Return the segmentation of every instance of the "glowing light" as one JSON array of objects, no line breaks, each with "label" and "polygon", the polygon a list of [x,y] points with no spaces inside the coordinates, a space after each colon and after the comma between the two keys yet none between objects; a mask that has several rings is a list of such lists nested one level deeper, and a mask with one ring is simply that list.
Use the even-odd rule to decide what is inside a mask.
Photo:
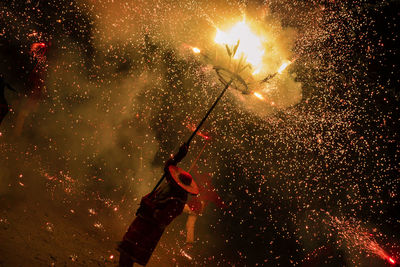
[{"label": "glowing light", "polygon": [[280,74],[288,67],[286,66],[288,66],[292,63],[289,61],[285,62],[280,66],[280,67],[277,72]]},{"label": "glowing light", "polygon": [[255,92],[252,94],[261,100],[264,100],[265,99],[260,93],[256,92]]},{"label": "glowing light", "polygon": [[251,64],[254,69],[253,75],[259,73],[262,67],[262,59],[265,52],[262,44],[263,42],[261,38],[252,32],[250,28],[245,21],[240,21],[229,30],[227,31],[222,31],[218,29],[214,41],[218,44],[227,45],[233,47],[239,44],[233,58],[238,60],[241,56],[249,63]]},{"label": "glowing light", "polygon": [[[347,245],[359,250],[367,252],[369,254],[374,254],[384,260],[386,260],[393,264],[396,263],[394,259],[388,255],[386,251],[381,247],[367,229],[363,228],[358,221],[352,220],[345,220],[341,218],[335,217],[331,217],[331,225],[336,228],[340,238],[343,239],[339,242],[345,241]],[[328,212],[326,214],[330,216]]]},{"label": "glowing light", "polygon": [[199,48],[195,47],[194,48],[193,46],[192,51],[197,54],[201,52],[201,50]]},{"label": "glowing light", "polygon": [[101,229],[103,228],[103,225],[99,222],[96,222],[92,225],[96,228]]},{"label": "glowing light", "polygon": [[[199,131],[195,134],[207,140],[210,139],[210,136],[207,135],[207,133],[204,133],[200,131]],[[196,127],[196,126],[191,124],[187,124],[186,127],[192,131],[195,131]]]},{"label": "glowing light", "polygon": [[192,258],[188,253],[183,250],[181,250],[181,255],[185,257],[186,258],[191,261],[192,259]]}]

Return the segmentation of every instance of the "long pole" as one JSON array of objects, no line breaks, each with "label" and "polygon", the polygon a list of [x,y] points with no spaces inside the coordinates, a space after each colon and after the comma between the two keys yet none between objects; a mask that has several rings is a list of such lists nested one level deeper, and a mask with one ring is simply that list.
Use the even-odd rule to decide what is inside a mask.
[{"label": "long pole", "polygon": [[229,87],[233,80],[230,80],[225,86],[224,88],[211,107],[208,111],[205,116],[199,124],[186,143],[187,146],[189,146],[193,138],[201,127],[212,111],[215,107],[226,91]]},{"label": "long pole", "polygon": [[[190,143],[196,134],[203,124],[210,114],[222,97],[233,81],[234,80],[230,80],[225,86],[224,88],[213,104],[195,130],[189,138],[186,144],[189,148],[190,144]],[[164,179],[166,176],[165,171],[163,175],[160,179],[156,185],[151,192],[152,193],[155,191]]]}]

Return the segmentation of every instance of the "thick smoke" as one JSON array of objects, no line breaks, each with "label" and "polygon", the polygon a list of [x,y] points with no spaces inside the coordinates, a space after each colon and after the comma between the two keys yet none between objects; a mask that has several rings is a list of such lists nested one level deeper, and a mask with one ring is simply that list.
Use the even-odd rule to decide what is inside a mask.
[{"label": "thick smoke", "polygon": [[[257,1],[81,1],[29,1],[25,3],[12,1],[1,3],[1,72],[20,93],[5,92],[12,110],[0,126],[0,197],[4,216],[0,215],[5,239],[21,230],[24,220],[33,222],[27,226],[38,230],[33,242],[44,262],[70,263],[94,258],[102,264],[111,264],[115,244],[133,217],[140,198],[151,190],[161,176],[164,162],[191,134],[191,127],[200,121],[222,88],[212,67],[225,61],[213,57],[205,58],[192,52],[191,47],[197,47],[209,54],[226,53],[214,43],[216,27],[233,24],[245,17],[256,21],[258,30],[267,37],[265,61],[268,67],[265,74],[273,74],[284,60],[294,60],[286,71],[272,79],[262,88],[266,101],[230,88],[204,125],[202,131],[212,137],[197,161],[197,157],[206,141],[197,135],[181,166],[187,170],[196,161],[202,172],[212,172],[214,185],[228,207],[224,210],[209,209],[199,220],[197,231],[201,250],[196,260],[199,265],[307,265],[307,257],[322,246],[331,248],[328,264],[357,265],[359,260],[369,262],[363,253],[375,253],[350,244],[328,219],[338,217],[343,225],[347,218],[360,218],[370,230],[383,231],[382,240],[391,232],[398,217],[393,212],[399,204],[394,200],[398,190],[397,172],[398,154],[395,128],[397,115],[391,108],[397,105],[393,84],[370,70],[382,51],[382,46],[369,38],[376,35],[371,17],[386,7],[355,3],[272,1],[262,4]],[[30,44],[40,41],[50,43],[43,95],[36,108],[28,111],[20,134],[15,130],[19,114],[25,111],[31,88],[27,80],[36,63],[29,54]],[[153,263],[170,260],[181,244],[185,220],[184,214],[169,229],[155,254]],[[52,244],[65,243],[58,252],[41,243],[42,237]],[[25,239],[17,236],[13,245],[3,247],[8,254]],[[361,233],[345,228],[353,237]],[[67,241],[69,234],[78,240]],[[391,240],[398,240],[398,235],[392,235]],[[106,247],[98,247],[102,240]]]}]

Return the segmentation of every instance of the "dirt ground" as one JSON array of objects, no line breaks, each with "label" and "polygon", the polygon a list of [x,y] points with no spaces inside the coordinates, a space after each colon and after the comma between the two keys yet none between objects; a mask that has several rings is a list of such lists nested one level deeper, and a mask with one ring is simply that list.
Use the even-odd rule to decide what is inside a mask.
[{"label": "dirt ground", "polygon": [[[115,249],[118,242],[134,217],[138,201],[127,201],[128,204],[116,204],[92,195],[78,186],[76,181],[69,179],[67,175],[61,175],[51,176],[37,171],[39,162],[33,158],[16,161],[9,158],[19,158],[15,153],[9,151],[8,156],[3,152],[1,161],[2,168],[0,198],[0,266],[117,266],[118,253]],[[147,266],[177,266],[178,255],[180,247],[184,239],[185,214],[180,216],[167,229]],[[8,150],[3,146],[2,152]]]},{"label": "dirt ground", "polygon": [[[59,201],[48,198],[46,194],[31,193],[38,191],[32,190],[30,182],[23,185],[18,184],[12,185],[8,188],[19,192],[11,196],[1,196],[0,231],[0,266],[117,266],[118,253],[114,248],[130,222],[129,215],[122,219],[116,214],[108,214],[92,215],[88,212],[91,201],[80,202],[76,207],[72,201]],[[177,241],[181,234],[167,230],[151,259],[148,266],[163,266],[176,266],[175,261],[178,251]],[[183,214],[179,219],[170,226],[171,229],[182,227],[185,219]],[[68,207],[74,206],[73,212]]]}]

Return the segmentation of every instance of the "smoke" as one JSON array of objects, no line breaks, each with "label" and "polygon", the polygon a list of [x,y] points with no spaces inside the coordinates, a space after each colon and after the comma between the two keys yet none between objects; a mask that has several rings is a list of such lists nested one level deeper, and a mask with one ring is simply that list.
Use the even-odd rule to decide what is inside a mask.
[{"label": "smoke", "polygon": [[[268,67],[265,74],[274,74],[284,61],[297,59],[285,71],[263,84],[253,80],[249,87],[262,90],[264,100],[230,89],[202,127],[211,138],[197,165],[213,173],[214,181],[224,201],[230,204],[224,215],[210,212],[201,218],[201,234],[220,232],[220,236],[209,234],[207,240],[233,251],[231,257],[246,264],[256,263],[289,264],[303,256],[301,249],[309,250],[319,245],[321,240],[306,238],[299,251],[297,235],[300,225],[290,221],[311,209],[340,210],[340,214],[364,204],[373,205],[357,193],[346,193],[340,189],[357,183],[363,186],[366,166],[376,166],[371,147],[375,146],[375,135],[358,129],[354,122],[369,130],[363,123],[367,115],[357,109],[359,99],[369,99],[371,92],[364,98],[355,97],[364,87],[354,81],[365,74],[348,69],[341,70],[353,62],[351,52],[357,38],[351,39],[341,27],[343,18],[351,18],[349,11],[343,9],[326,12],[322,5],[310,5],[289,1],[270,1],[269,5],[227,1],[81,1],[70,1],[19,3],[6,2],[1,22],[5,38],[0,49],[6,63],[0,67],[8,82],[21,91],[19,95],[8,95],[13,110],[3,122],[1,139],[0,196],[23,194],[26,184],[39,184],[34,188],[36,198],[44,198],[38,181],[44,184],[47,193],[67,206],[67,211],[78,209],[67,199],[94,200],[109,208],[118,208],[114,216],[124,219],[114,223],[122,229],[131,219],[125,214],[133,212],[140,197],[149,192],[161,176],[164,162],[192,134],[188,126],[199,122],[222,88],[212,67],[217,61],[207,60],[191,51],[190,47],[197,47],[209,55],[227,52],[214,43],[216,28],[235,23],[246,17],[255,18],[258,30],[267,37],[265,59]],[[29,84],[23,82],[35,63],[28,55],[29,45],[37,40],[26,33],[40,32],[45,40],[50,42],[45,80],[45,93],[36,110],[27,115],[21,135],[17,136],[14,130],[18,114],[24,111],[25,100],[30,90]],[[196,136],[188,155],[180,166],[186,169],[194,162],[203,145],[203,140]],[[384,178],[392,162],[382,160],[375,174]],[[373,180],[365,191],[374,196],[377,182]],[[313,236],[322,231],[328,236],[331,230],[314,228],[309,234]],[[357,21],[348,19],[349,28],[357,29]],[[270,248],[271,253],[264,255],[260,248]],[[371,210],[377,212],[382,209],[374,206]]]}]

